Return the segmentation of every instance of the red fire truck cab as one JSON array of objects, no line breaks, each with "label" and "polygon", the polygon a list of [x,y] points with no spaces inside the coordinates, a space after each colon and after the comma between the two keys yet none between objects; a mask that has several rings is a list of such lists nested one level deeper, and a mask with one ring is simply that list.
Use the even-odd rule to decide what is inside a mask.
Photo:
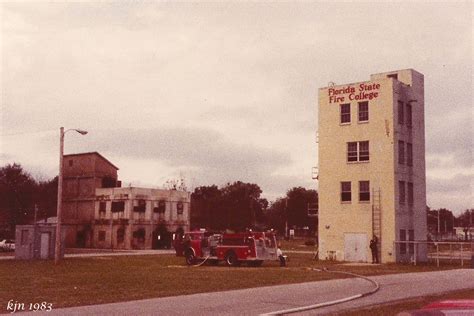
[{"label": "red fire truck cab", "polygon": [[182,241],[175,241],[176,256],[184,256],[188,265],[193,265],[199,261],[206,260],[212,264],[216,264],[220,261],[224,261],[228,266],[237,266],[244,262],[251,266],[260,266],[266,260],[278,260],[276,236],[273,232],[259,232],[231,233],[226,233],[222,234],[203,231],[186,232]]}]

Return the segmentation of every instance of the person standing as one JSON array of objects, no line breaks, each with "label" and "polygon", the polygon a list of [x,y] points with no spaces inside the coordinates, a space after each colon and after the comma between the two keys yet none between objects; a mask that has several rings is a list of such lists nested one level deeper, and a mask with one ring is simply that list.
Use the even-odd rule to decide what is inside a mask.
[{"label": "person standing", "polygon": [[370,242],[370,247],[372,255],[372,262],[373,264],[377,263],[377,264],[379,263],[378,256],[378,238],[374,235],[371,241]]}]

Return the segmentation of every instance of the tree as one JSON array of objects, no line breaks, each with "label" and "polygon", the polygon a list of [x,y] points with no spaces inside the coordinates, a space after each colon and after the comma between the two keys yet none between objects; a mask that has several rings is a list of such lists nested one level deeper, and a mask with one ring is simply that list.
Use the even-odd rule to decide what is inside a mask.
[{"label": "tree", "polygon": [[4,167],[0,168],[0,209],[3,213],[8,226],[12,231],[15,225],[27,223],[32,217],[34,213],[35,193],[37,184],[33,178],[28,173],[24,171],[20,164],[13,163],[15,164],[9,164]]},{"label": "tree", "polygon": [[192,195],[192,204],[194,221],[193,225],[197,225],[219,230],[229,229],[239,231],[245,230],[247,228],[255,228],[258,222],[263,222],[263,212],[268,206],[268,201],[260,196],[262,191],[258,185],[236,181],[237,182],[227,184],[219,189],[216,185],[208,186],[202,186],[195,189]]},{"label": "tree", "polygon": [[462,227],[463,229],[464,235],[466,242],[468,239],[468,234],[470,230],[471,227],[474,227],[474,209],[466,209],[463,213],[456,218],[456,226]]},{"label": "tree", "polygon": [[266,215],[266,219],[267,223],[270,227],[278,229],[278,231],[283,232],[285,231],[285,223],[287,222],[289,227],[309,227],[310,233],[314,233],[317,229],[317,221],[313,218],[308,216],[308,208],[309,204],[318,204],[318,194],[316,190],[308,190],[302,187],[294,187],[287,191],[286,197],[277,199],[270,207]]}]

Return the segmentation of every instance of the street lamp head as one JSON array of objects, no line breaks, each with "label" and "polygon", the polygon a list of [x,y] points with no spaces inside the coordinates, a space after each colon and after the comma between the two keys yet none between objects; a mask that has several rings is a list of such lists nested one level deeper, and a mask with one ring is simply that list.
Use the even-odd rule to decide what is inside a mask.
[{"label": "street lamp head", "polygon": [[77,132],[83,135],[86,135],[88,132],[84,130],[76,129],[75,129]]}]

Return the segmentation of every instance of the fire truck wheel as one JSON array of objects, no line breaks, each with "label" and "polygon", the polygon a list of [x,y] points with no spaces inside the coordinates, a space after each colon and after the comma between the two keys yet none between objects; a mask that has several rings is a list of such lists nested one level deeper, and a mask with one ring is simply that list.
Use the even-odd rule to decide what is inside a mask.
[{"label": "fire truck wheel", "polygon": [[186,264],[189,265],[194,265],[196,260],[196,259],[193,252],[189,250],[186,253],[185,257],[186,261]]},{"label": "fire truck wheel", "polygon": [[239,264],[239,262],[236,254],[232,251],[231,251],[226,254],[225,261],[228,266],[238,266]]}]

